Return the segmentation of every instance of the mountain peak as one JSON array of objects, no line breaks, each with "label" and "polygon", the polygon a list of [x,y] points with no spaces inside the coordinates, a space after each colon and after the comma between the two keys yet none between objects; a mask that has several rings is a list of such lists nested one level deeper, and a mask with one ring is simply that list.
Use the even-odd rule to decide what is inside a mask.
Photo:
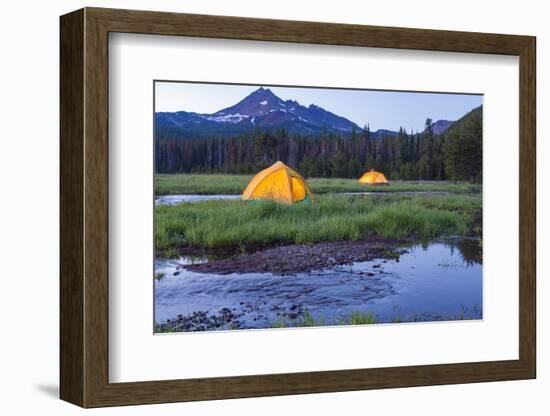
[{"label": "mountain peak", "polygon": [[285,103],[268,88],[260,87],[251,93],[236,104],[230,107],[220,110],[212,116],[222,116],[226,117],[229,115],[239,115],[241,119],[264,115],[279,110],[280,108],[284,108]]},{"label": "mountain peak", "polygon": [[261,87],[259,88],[253,92],[247,97],[245,99],[252,96],[256,96],[273,97],[279,99],[269,88],[265,88]]},{"label": "mountain peak", "polygon": [[234,105],[220,110],[212,114],[195,114],[180,112],[177,118],[171,118],[167,115],[161,116],[166,122],[193,130],[208,131],[219,131],[224,125],[228,127],[228,131],[233,132],[254,128],[264,128],[269,130],[283,128],[287,131],[301,134],[316,135],[323,131],[330,131],[340,134],[349,134],[353,129],[361,130],[356,124],[345,118],[332,113],[318,106],[312,104],[307,108],[295,100],[283,100],[272,92],[269,88],[259,87]]}]

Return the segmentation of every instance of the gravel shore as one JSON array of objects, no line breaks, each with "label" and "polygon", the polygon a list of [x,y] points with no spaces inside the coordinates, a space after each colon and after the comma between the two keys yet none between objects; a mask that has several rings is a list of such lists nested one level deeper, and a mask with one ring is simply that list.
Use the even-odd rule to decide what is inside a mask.
[{"label": "gravel shore", "polygon": [[210,261],[205,263],[186,265],[185,268],[194,272],[222,274],[241,273],[253,273],[257,272],[266,273],[289,274],[301,273],[316,270],[320,270],[338,265],[349,264],[354,262],[367,261],[377,258],[397,258],[407,250],[396,248],[403,244],[403,240],[392,240],[370,239],[371,240],[325,242],[313,244],[295,244],[266,249],[249,254],[244,254],[227,259]]}]

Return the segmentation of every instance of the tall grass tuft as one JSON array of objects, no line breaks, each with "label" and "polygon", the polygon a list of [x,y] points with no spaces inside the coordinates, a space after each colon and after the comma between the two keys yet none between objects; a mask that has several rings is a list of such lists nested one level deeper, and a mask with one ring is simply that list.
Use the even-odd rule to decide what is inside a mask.
[{"label": "tall grass tuft", "polygon": [[155,242],[157,249],[164,251],[187,245],[194,245],[206,248],[245,247],[249,245],[270,245],[278,243],[312,243],[324,241],[356,240],[371,236],[394,238],[414,237],[425,238],[462,234],[467,230],[473,209],[480,209],[482,199],[468,196],[457,197],[450,200],[444,196],[424,198],[321,195],[313,206],[302,204],[286,205],[268,201],[252,202],[234,200],[214,201],[155,207]]}]

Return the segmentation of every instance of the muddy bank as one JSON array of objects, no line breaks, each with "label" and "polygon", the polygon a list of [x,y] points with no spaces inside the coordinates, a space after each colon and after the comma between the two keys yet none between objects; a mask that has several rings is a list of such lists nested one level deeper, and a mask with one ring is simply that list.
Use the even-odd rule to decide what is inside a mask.
[{"label": "muddy bank", "polygon": [[293,274],[325,269],[339,265],[350,264],[356,262],[368,261],[377,258],[397,258],[407,250],[397,248],[404,244],[405,240],[390,240],[371,240],[324,242],[315,244],[295,244],[282,246],[233,257],[228,259],[218,260],[183,266],[188,270],[203,273],[228,274],[235,273],[262,273]]},{"label": "muddy bank", "polygon": [[[208,248],[197,245],[186,245],[178,247],[175,250],[178,256],[200,259],[211,261],[223,260],[245,254],[250,254],[270,248],[285,246],[293,244],[291,241],[277,241],[271,243],[268,245],[257,243],[246,243],[239,245],[232,245],[224,247]],[[162,250],[158,250],[157,254],[160,257],[167,257]]]}]

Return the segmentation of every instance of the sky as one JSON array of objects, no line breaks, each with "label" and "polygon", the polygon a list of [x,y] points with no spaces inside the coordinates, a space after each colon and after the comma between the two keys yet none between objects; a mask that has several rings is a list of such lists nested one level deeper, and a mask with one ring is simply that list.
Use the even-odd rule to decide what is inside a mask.
[{"label": "sky", "polygon": [[193,83],[156,81],[155,86],[155,112],[184,111],[202,113],[213,113],[235,104],[260,87],[269,88],[276,95],[284,100],[292,99],[305,106],[314,104],[334,113],[347,118],[362,127],[368,124],[373,131],[380,129],[398,130],[402,126],[408,131],[423,131],[426,118],[430,118],[434,121],[441,120],[456,120],[474,108],[482,104],[483,96],[462,94],[360,90],[292,87],[284,87],[265,85],[240,85]]}]

